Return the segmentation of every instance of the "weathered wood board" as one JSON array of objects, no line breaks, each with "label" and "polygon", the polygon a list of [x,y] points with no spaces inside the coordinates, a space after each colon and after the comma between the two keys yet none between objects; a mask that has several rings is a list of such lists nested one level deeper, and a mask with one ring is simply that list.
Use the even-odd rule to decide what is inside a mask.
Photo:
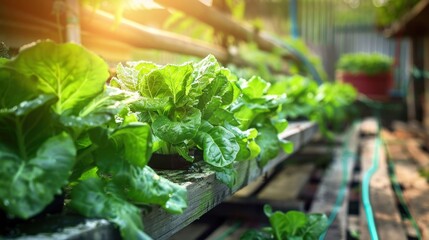
[{"label": "weathered wood board", "polygon": [[333,208],[337,199],[337,195],[339,194],[343,179],[343,167],[347,173],[348,177],[346,180],[347,184],[342,201],[341,207],[334,222],[332,224],[327,232],[326,239],[346,239],[347,223],[348,194],[349,194],[348,186],[352,179],[352,172],[356,156],[359,137],[359,130],[361,126],[355,126],[349,130],[349,139],[343,139],[343,141],[348,141],[341,147],[336,149],[335,157],[331,165],[325,174],[320,185],[310,210],[312,212],[324,213],[329,215]]},{"label": "weathered wood board", "polygon": [[305,164],[301,165],[292,165],[286,166],[278,173],[274,177],[264,188],[257,196],[257,198],[262,199],[277,200],[279,201],[284,200],[297,199],[299,194],[301,190],[304,186],[309,180],[312,172],[314,168],[314,164]]},{"label": "weathered wood board", "polygon": [[[384,239],[398,240],[407,239],[404,227],[401,220],[400,214],[396,206],[395,196],[392,190],[387,168],[386,155],[381,143],[377,149],[376,145],[376,141],[375,137],[371,137],[362,141],[361,166],[363,180],[364,175],[371,167],[375,159],[378,158],[379,162],[379,166],[377,170],[370,180],[370,200],[379,238]],[[370,235],[368,231],[367,221],[365,211],[363,205],[361,205],[360,218],[361,239],[370,239]]]},{"label": "weathered wood board", "polygon": [[[420,145],[418,140],[414,138],[408,138],[410,139],[399,141],[402,140],[398,137],[386,142],[389,155],[389,160],[393,162],[395,167],[394,170],[398,181],[401,185],[404,198],[412,216],[413,216],[417,223],[423,239],[429,239],[429,186],[425,178],[420,175],[419,172],[420,167],[427,166],[427,153],[420,148]],[[406,231],[409,236],[413,237],[417,237],[417,233],[410,221],[407,220],[403,222],[406,226]],[[394,154],[402,150],[409,157],[405,158],[401,157],[402,155]],[[396,144],[400,142],[403,144]]]}]

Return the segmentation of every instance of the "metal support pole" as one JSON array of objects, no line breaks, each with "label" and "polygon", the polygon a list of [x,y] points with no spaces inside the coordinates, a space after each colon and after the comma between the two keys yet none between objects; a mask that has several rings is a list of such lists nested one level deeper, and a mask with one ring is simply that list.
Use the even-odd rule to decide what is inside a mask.
[{"label": "metal support pole", "polygon": [[289,13],[291,21],[291,32],[292,38],[296,39],[299,38],[298,26],[298,22],[297,11],[298,11],[297,0],[290,0],[289,5]]}]

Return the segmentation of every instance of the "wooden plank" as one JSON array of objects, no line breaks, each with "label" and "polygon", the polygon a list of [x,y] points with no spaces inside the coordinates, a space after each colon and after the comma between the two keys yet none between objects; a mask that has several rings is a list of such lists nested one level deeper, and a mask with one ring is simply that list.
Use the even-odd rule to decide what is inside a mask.
[{"label": "wooden plank", "polygon": [[[405,230],[402,224],[399,212],[397,208],[394,194],[391,188],[391,185],[387,170],[386,155],[381,145],[379,147],[376,153],[376,139],[372,137],[363,141],[362,146],[361,162],[362,170],[362,179],[366,172],[370,169],[375,157],[378,157],[379,161],[379,168],[372,177],[370,181],[370,200],[377,229],[378,235],[380,239],[390,239],[394,240],[407,239]],[[361,208],[361,239],[370,239],[365,212],[362,205]]]},{"label": "wooden plank", "polygon": [[424,167],[425,167],[429,166],[429,154],[421,149],[421,145],[418,141],[414,140],[408,140],[406,144],[407,149],[410,156],[417,162],[419,166]]},{"label": "wooden plank", "polygon": [[377,128],[378,128],[376,120],[373,118],[367,118],[363,120],[361,124],[361,128],[360,130],[362,134],[367,135],[375,135],[377,132]]},{"label": "wooden plank", "polygon": [[[395,173],[397,177],[398,181],[402,187],[403,195],[410,210],[412,216],[414,217],[418,224],[422,234],[422,239],[429,239],[429,187],[425,179],[419,173],[419,168],[416,163],[410,159],[406,160],[402,160],[398,159],[393,155],[391,160],[395,162]],[[415,231],[410,226],[410,222],[406,223],[409,235],[414,236],[416,235]]]},{"label": "wooden plank", "polygon": [[[309,212],[316,212],[328,214],[332,212],[337,199],[337,196],[340,192],[341,182],[342,184],[343,168],[344,168],[349,177],[346,180],[348,186],[352,180],[352,171],[354,166],[354,162],[356,157],[359,138],[359,132],[360,126],[355,126],[349,129],[350,139],[345,139],[345,141],[349,140],[342,149],[338,148],[335,149],[335,156],[333,161],[323,178],[312,204]],[[347,223],[348,196],[349,191],[347,186],[344,193],[344,197],[339,211],[336,218],[327,232],[326,239],[346,239]]]},{"label": "wooden plank", "polygon": [[298,153],[301,155],[309,155],[316,156],[327,155],[332,154],[332,150],[333,148],[327,144],[321,145],[309,144],[302,148],[302,150]]},{"label": "wooden plank", "polygon": [[274,177],[264,188],[256,197],[260,199],[281,200],[286,200],[297,199],[300,192],[307,182],[309,181],[311,173],[314,169],[314,164],[305,164],[303,165],[289,165],[284,167],[282,171],[275,175]]},{"label": "wooden plank", "polygon": [[[153,207],[142,215],[145,228],[145,232],[155,239],[167,239],[186,226],[232,195],[236,191],[252,182],[260,176],[268,172],[273,168],[285,160],[291,154],[285,154],[282,150],[277,157],[269,162],[264,168],[260,169],[257,164],[256,160],[239,162],[234,166],[238,173],[237,183],[231,189],[222,183],[215,179],[215,173],[205,169],[200,173],[194,173],[190,174],[185,171],[160,171],[159,175],[166,176],[174,181],[180,179],[179,184],[186,187],[188,191],[188,207],[183,214],[177,215],[170,214],[158,207]],[[291,141],[295,144],[294,152],[309,141],[312,135],[317,132],[317,127],[315,123],[305,122],[299,122],[295,123],[290,123],[289,127],[279,135],[284,139]],[[95,239],[101,234],[101,230],[115,232],[117,231],[113,224],[108,223],[104,220],[93,220],[90,226],[85,230],[85,234],[82,236],[78,226],[67,232],[59,231],[61,235],[61,239]],[[117,235],[103,237],[103,239],[116,239]],[[50,236],[53,234],[47,233],[43,236]]]}]

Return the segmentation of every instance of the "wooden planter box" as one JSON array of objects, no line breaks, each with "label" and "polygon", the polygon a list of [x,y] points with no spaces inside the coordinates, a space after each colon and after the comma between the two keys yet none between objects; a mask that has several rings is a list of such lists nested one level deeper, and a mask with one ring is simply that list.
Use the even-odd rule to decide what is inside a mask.
[{"label": "wooden planter box", "polygon": [[377,99],[380,98],[385,98],[389,96],[389,92],[392,86],[392,74],[389,72],[382,73],[374,75],[368,75],[364,73],[360,73],[354,74],[356,73],[339,72],[337,76],[339,80],[346,83],[350,83],[352,85],[359,91],[357,92],[364,94],[369,97]]}]

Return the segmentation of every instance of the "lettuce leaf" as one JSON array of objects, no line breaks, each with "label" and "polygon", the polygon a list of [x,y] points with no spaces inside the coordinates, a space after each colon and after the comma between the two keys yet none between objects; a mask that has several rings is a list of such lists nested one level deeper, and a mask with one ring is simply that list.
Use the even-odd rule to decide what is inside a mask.
[{"label": "lettuce leaf", "polygon": [[[76,151],[71,137],[65,133],[61,133],[48,139],[38,148],[37,153],[33,156],[23,156],[3,144],[0,144],[0,157],[2,164],[0,168],[0,197],[3,201],[0,201],[0,207],[4,209],[10,214],[23,218],[28,218],[42,211],[53,199],[55,194],[57,194],[61,191],[61,187],[65,186],[73,166],[75,159]],[[21,150],[26,151],[26,149]]]},{"label": "lettuce leaf", "polygon": [[97,178],[90,178],[78,183],[79,184],[72,189],[70,206],[84,216],[95,218],[104,218],[118,225],[120,229],[122,237],[125,239],[138,239],[140,240],[151,239],[147,234],[143,232],[143,225],[141,217],[141,210],[137,207],[127,201],[121,190],[121,188],[113,183],[107,183]]},{"label": "lettuce leaf", "polygon": [[88,100],[95,97],[103,91],[105,82],[109,76],[107,64],[99,57],[80,46],[72,43],[58,44],[48,41],[43,41],[34,46],[30,45],[22,49],[17,57],[9,62],[7,65],[19,70],[23,74],[37,77],[38,81],[38,89],[47,94],[55,94],[58,98],[58,102],[54,105],[54,109],[59,115],[67,110],[75,109],[79,109],[85,105]]}]

